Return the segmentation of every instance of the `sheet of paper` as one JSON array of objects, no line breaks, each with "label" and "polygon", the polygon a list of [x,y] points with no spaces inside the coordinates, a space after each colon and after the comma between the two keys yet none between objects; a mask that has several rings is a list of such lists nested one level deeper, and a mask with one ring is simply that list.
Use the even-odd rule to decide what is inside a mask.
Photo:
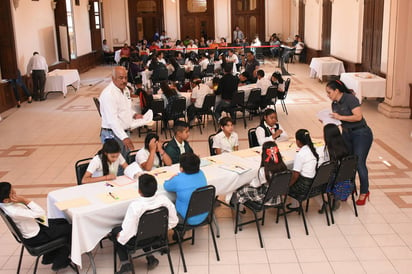
[{"label": "sheet of paper", "polygon": [[134,119],[132,120],[132,124],[130,128],[133,129],[147,125],[151,123],[153,119],[153,114],[152,110],[149,109],[143,116],[141,119]]},{"label": "sheet of paper", "polygon": [[223,164],[225,163],[215,157],[207,157],[206,159],[210,162],[211,162],[212,165],[218,165]]},{"label": "sheet of paper", "polygon": [[125,189],[120,189],[109,192],[103,193],[98,194],[98,198],[103,202],[107,204],[109,204],[121,201],[125,201],[133,199],[140,197],[138,190],[133,188],[127,188]]},{"label": "sheet of paper", "polygon": [[80,207],[90,205],[90,201],[88,199],[81,197],[83,198],[78,198],[64,201],[56,202],[55,204],[58,209],[63,211],[67,209]]},{"label": "sheet of paper", "polygon": [[246,150],[242,150],[231,152],[231,154],[239,157],[246,158],[258,156],[261,154],[257,149],[244,149]]},{"label": "sheet of paper", "polygon": [[129,165],[128,165],[124,171],[124,174],[131,179],[137,179],[138,177],[143,171],[140,166],[139,166],[137,162],[134,162]]},{"label": "sheet of paper", "polygon": [[251,169],[247,167],[237,163],[229,165],[221,165],[220,168],[234,172],[238,174],[242,174],[250,170]]},{"label": "sheet of paper", "polygon": [[156,178],[158,184],[163,184],[165,180],[167,180],[169,179],[176,174],[176,172],[172,172],[166,169],[159,168],[159,169],[154,170],[148,173],[151,174]]},{"label": "sheet of paper", "polygon": [[135,181],[126,176],[119,176],[114,180],[107,183],[110,184],[114,186],[123,186],[131,184],[135,182]]},{"label": "sheet of paper", "polygon": [[323,125],[330,124],[341,125],[341,121],[333,118],[331,117],[331,113],[332,113],[330,109],[326,109],[319,111],[317,114],[318,119],[322,121]]}]

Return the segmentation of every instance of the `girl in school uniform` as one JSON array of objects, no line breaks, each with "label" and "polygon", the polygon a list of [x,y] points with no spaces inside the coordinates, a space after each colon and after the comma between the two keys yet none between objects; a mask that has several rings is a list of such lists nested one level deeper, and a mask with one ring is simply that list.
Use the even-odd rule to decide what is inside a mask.
[{"label": "girl in school uniform", "polygon": [[[238,203],[243,204],[248,201],[261,202],[264,198],[270,182],[273,175],[277,173],[282,172],[288,170],[283,160],[276,143],[272,141],[264,143],[262,147],[261,162],[257,177],[252,180],[250,184],[242,187],[235,192],[233,196],[232,201],[234,200]],[[266,205],[275,205],[280,203],[280,197],[275,197],[266,203]]]},{"label": "girl in school uniform", "polygon": [[121,149],[119,145],[114,138],[110,138],[105,140],[103,147],[91,161],[84,176],[83,175],[82,183],[90,183],[103,181],[107,181],[116,179],[116,175],[120,165],[124,170],[128,165],[124,158],[121,154]]},{"label": "girl in school uniform", "polygon": [[260,124],[256,129],[256,134],[259,145],[263,145],[263,143],[270,141],[288,141],[288,136],[287,134],[278,122],[277,114],[275,110],[269,108],[264,111],[263,119]]},{"label": "girl in school uniform", "polygon": [[144,147],[136,153],[136,161],[140,166],[143,170],[148,171],[161,167],[163,163],[166,165],[171,165],[172,163],[171,159],[163,149],[161,144],[159,142],[159,135],[152,133],[148,133],[145,139]]},{"label": "girl in school uniform", "polygon": [[213,149],[215,149],[216,154],[226,153],[234,151],[237,151],[239,147],[238,137],[237,133],[234,132],[233,122],[231,118],[229,117],[223,117],[219,122],[220,126],[220,130],[219,131],[213,138]]},{"label": "girl in school uniform", "polygon": [[[289,195],[294,197],[298,196],[305,195],[309,189],[315,176],[316,172],[317,165],[319,158],[310,136],[309,131],[305,129],[299,129],[295,135],[297,145],[299,150],[295,157],[289,191]],[[288,210],[297,210],[299,205],[297,200],[292,199],[292,203],[287,205]]]}]

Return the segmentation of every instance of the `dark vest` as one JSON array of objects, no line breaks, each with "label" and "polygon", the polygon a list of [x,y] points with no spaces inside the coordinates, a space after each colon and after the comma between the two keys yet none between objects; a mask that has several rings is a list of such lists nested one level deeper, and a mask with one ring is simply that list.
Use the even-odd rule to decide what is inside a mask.
[{"label": "dark vest", "polygon": [[[262,122],[259,126],[263,128],[265,133],[265,137],[269,137],[273,135],[272,134],[269,128],[265,126],[266,125]],[[274,127],[275,127],[275,130],[278,130],[279,129],[279,125],[277,122]]]}]

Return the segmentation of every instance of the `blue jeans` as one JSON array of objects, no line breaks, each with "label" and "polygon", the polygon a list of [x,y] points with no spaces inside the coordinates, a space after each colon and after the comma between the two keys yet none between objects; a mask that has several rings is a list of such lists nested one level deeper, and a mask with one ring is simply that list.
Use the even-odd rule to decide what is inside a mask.
[{"label": "blue jeans", "polygon": [[367,125],[363,128],[357,129],[352,131],[350,130],[343,130],[342,136],[345,142],[350,153],[357,155],[358,159],[357,169],[360,180],[360,194],[365,194],[369,192],[369,187],[368,170],[366,164],[366,160],[371,146],[373,141],[373,134],[371,130]]},{"label": "blue jeans", "polygon": [[[105,139],[112,138],[114,138],[117,142],[119,145],[121,149],[121,154],[126,160],[126,157],[128,153],[130,150],[123,144],[122,140],[121,140],[115,135],[113,131],[102,129],[100,134],[100,138],[103,145],[105,141]],[[119,167],[117,176],[119,176],[123,175],[124,171],[122,167],[120,165]],[[127,133],[130,138],[130,134],[128,131]]]},{"label": "blue jeans", "polygon": [[20,101],[20,95],[17,86],[20,86],[27,97],[30,97],[31,95],[31,94],[27,88],[20,74],[17,79],[12,79],[11,81],[13,88],[13,90],[16,101]]}]

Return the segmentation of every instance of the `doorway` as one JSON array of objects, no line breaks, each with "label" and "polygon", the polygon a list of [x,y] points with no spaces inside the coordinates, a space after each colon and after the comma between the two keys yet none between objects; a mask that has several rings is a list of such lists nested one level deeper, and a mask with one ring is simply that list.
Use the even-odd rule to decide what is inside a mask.
[{"label": "doorway", "polygon": [[183,40],[187,37],[192,39],[204,37],[206,39],[215,39],[214,12],[214,1],[200,0],[180,0],[180,13],[181,39]]},{"label": "doorway", "polygon": [[[238,26],[243,32],[246,39],[251,42],[257,34],[262,42],[266,40],[265,33],[265,11],[264,13],[265,4],[264,0],[231,0],[231,6],[232,12],[231,17],[232,31]],[[232,41],[233,43],[233,36]],[[230,34],[233,35],[233,33]]]}]

